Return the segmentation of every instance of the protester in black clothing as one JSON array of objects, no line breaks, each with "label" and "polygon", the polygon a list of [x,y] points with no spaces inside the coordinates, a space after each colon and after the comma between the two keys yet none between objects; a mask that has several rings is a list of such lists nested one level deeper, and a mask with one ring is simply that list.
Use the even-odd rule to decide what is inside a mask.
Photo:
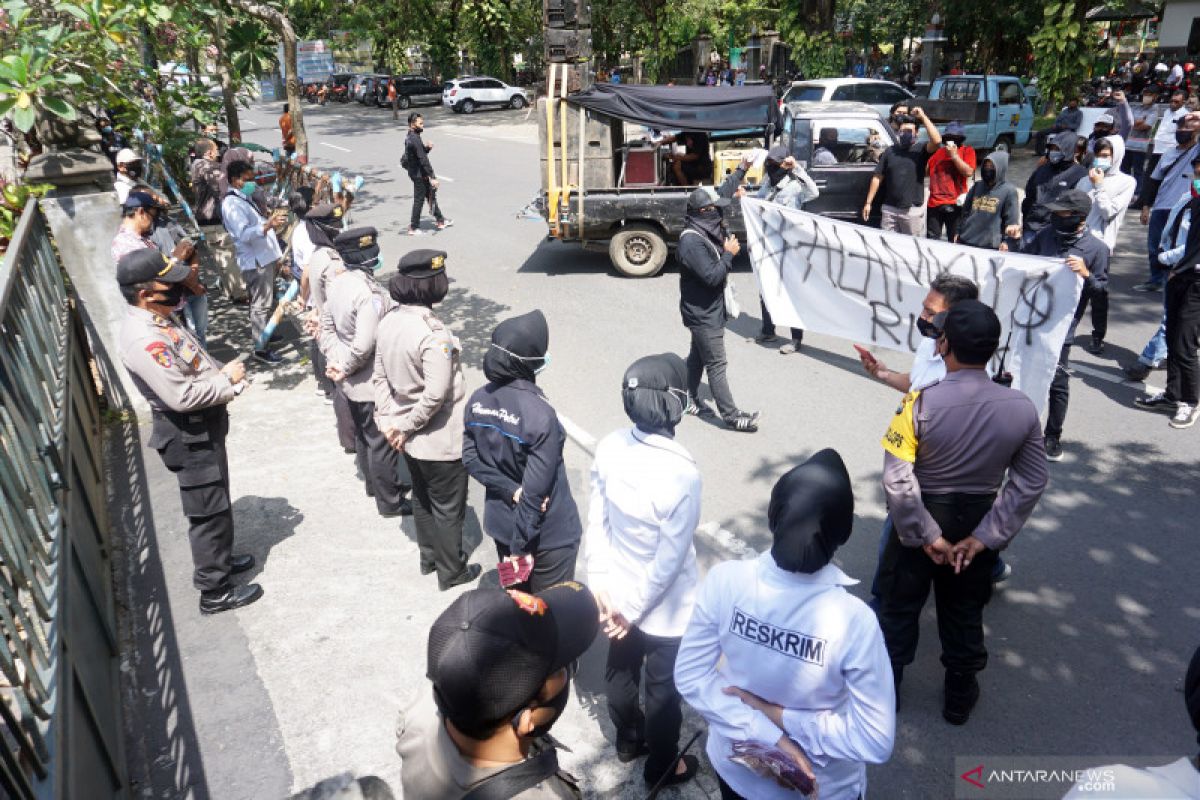
[{"label": "protester in black clothing", "polygon": [[1003,151],[994,151],[985,158],[980,169],[980,179],[973,184],[966,196],[956,242],[982,248],[1007,250],[1006,238],[1018,240],[1021,235],[1018,192],[1006,179],[1010,155]]},{"label": "protester in black clothing", "polygon": [[423,116],[413,111],[408,117],[409,131],[407,135],[401,165],[407,172],[413,183],[413,203],[410,223],[407,233],[411,236],[420,234],[420,221],[423,207],[428,199],[436,220],[436,229],[441,230],[453,224],[451,220],[444,218],[437,201],[437,192],[439,184],[427,154],[433,146],[425,144],[421,137],[424,125]]},{"label": "protester in black clothing", "polygon": [[1042,229],[1050,224],[1051,212],[1047,206],[1065,192],[1073,189],[1080,181],[1088,176],[1088,170],[1074,160],[1079,137],[1070,130],[1057,134],[1047,145],[1047,161],[1037,168],[1028,180],[1021,209],[1023,218],[1023,245],[1028,245]]},{"label": "protester in black clothing", "polygon": [[1107,245],[1087,230],[1086,221],[1092,205],[1091,198],[1083,191],[1072,189],[1063,193],[1045,207],[1051,216],[1049,225],[1041,229],[1035,237],[1022,248],[1022,252],[1034,255],[1065,258],[1069,267],[1086,281],[1078,310],[1065,339],[1058,364],[1049,392],[1049,410],[1044,432],[1046,458],[1051,461],[1061,461],[1063,456],[1060,440],[1067,411],[1069,396],[1069,356],[1077,325],[1081,317],[1087,294],[1103,292],[1107,288],[1109,253]]},{"label": "protester in black clothing", "polygon": [[702,374],[707,372],[710,390],[727,427],[742,432],[756,432],[759,414],[740,411],[734,402],[726,376],[727,363],[724,340],[724,326],[731,313],[726,304],[727,277],[734,257],[741,251],[736,238],[728,234],[723,221],[723,214],[745,173],[747,165],[744,161],[726,180],[718,191],[708,187],[697,188],[688,197],[684,231],[680,236],[676,257],[680,265],[680,307],[683,322],[691,334],[691,346],[687,359],[689,392],[694,405],[688,412],[696,415],[711,413],[698,396]]},{"label": "protester in black clothing", "polygon": [[465,418],[462,460],[469,474],[485,486],[484,531],[494,539],[500,559],[518,560],[525,554],[533,556],[533,567],[528,579],[512,586],[535,593],[573,577],[583,528],[567,479],[563,458],[565,433],[552,406],[536,384],[536,375],[549,364],[547,322],[539,310],[501,322],[492,333],[491,343],[483,358],[483,371],[489,382],[469,397]]},{"label": "protester in black clothing", "polygon": [[[862,220],[868,222],[876,195],[882,187],[882,230],[922,236],[926,233],[924,184],[928,160],[941,147],[942,139],[938,129],[920,107],[913,107],[911,115],[900,118],[899,142],[884,152],[871,179],[862,212]],[[929,140],[923,144],[917,141],[917,124],[923,125]]]}]

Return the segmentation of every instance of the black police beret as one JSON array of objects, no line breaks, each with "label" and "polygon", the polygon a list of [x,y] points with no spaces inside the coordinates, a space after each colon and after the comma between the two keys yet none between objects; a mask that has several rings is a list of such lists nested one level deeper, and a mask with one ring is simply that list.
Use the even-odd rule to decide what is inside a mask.
[{"label": "black police beret", "polygon": [[373,266],[380,254],[377,228],[365,226],[351,229],[341,232],[334,240],[334,246],[347,267],[351,268]]},{"label": "black police beret", "polygon": [[400,260],[398,267],[399,273],[414,278],[431,278],[444,271],[445,267],[446,252],[432,249],[418,249],[405,254]]},{"label": "black police beret", "polygon": [[125,255],[118,261],[116,277],[119,285],[126,286],[157,280],[166,283],[176,283],[184,280],[190,275],[190,267],[184,262],[170,260],[157,247],[149,247],[133,251]]}]

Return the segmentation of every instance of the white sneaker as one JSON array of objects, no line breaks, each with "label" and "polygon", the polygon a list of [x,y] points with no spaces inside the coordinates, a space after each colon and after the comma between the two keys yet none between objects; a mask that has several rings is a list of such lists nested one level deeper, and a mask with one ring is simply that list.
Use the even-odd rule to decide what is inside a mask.
[{"label": "white sneaker", "polygon": [[1169,423],[1172,428],[1182,429],[1190,427],[1195,424],[1200,417],[1200,406],[1194,406],[1184,403],[1179,403],[1177,407],[1176,411]]}]

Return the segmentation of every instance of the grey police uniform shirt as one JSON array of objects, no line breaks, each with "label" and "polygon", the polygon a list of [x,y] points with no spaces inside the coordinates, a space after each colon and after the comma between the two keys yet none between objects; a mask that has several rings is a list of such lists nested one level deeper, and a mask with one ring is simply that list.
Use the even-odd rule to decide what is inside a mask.
[{"label": "grey police uniform shirt", "polygon": [[429,308],[402,304],[389,312],[379,324],[374,367],[375,411],[376,423],[381,430],[395,428],[406,436],[405,452],[413,458],[425,461],[455,461],[461,459],[466,401],[465,384],[461,364],[462,345]]},{"label": "grey police uniform shirt", "polygon": [[306,271],[309,283],[308,305],[319,314],[323,311],[329,289],[334,278],[346,269],[343,262],[337,251],[329,247],[318,247],[309,260]]},{"label": "grey police uniform shirt", "polygon": [[[397,732],[398,741],[396,749],[402,760],[401,779],[404,800],[458,800],[479,783],[506,768],[478,767],[468,762],[460,753],[445,728],[443,717],[438,711],[432,697],[432,687],[425,683],[401,712]],[[574,800],[580,796],[572,783],[562,777],[561,772],[514,796],[519,800]]]},{"label": "grey police uniform shirt", "polygon": [[130,306],[120,331],[120,357],[139,390],[154,410],[186,413],[226,404],[235,397],[238,391],[221,369],[222,365],[206,351],[189,331],[169,319],[144,309]]},{"label": "grey police uniform shirt", "polygon": [[329,366],[339,368],[346,377],[340,384],[348,400],[361,403],[375,402],[372,380],[377,331],[380,320],[393,304],[392,300],[370,274],[362,270],[350,269],[335,277],[332,281],[320,320],[319,345]]},{"label": "grey police uniform shirt", "polygon": [[882,442],[885,452],[883,483],[889,512],[901,543],[911,548],[934,542],[942,532],[922,502],[922,493],[933,494],[963,493],[978,494],[1000,493],[972,535],[990,549],[1001,550],[1019,533],[1044,491],[1049,478],[1042,431],[1034,403],[1022,392],[994,383],[983,369],[963,369],[948,373],[939,383],[906,395]]}]

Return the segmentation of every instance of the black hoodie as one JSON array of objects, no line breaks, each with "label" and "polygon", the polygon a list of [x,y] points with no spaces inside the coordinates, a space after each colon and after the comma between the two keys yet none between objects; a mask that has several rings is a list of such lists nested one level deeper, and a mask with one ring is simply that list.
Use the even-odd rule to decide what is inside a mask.
[{"label": "black hoodie", "polygon": [[[534,381],[534,369],[544,363],[549,337],[545,316],[537,310],[502,322],[492,334],[492,344],[484,358],[483,369],[490,382],[470,396],[464,416],[463,462],[469,474],[485,486],[484,531],[515,554],[532,553],[578,544],[583,533],[580,518],[567,481],[563,459],[565,433],[554,410]],[[512,499],[518,488],[522,489],[521,503],[515,504]],[[545,514],[540,509],[545,498],[550,498]]]},{"label": "black hoodie", "polygon": [[825,448],[778,479],[772,491],[768,511],[768,523],[774,539],[771,552],[776,565],[787,571],[813,574],[828,564],[837,548],[850,538],[853,523],[854,501],[850,480],[842,458],[835,450]]},{"label": "black hoodie", "polygon": [[987,156],[983,162],[991,161],[996,170],[996,180],[990,187],[982,178],[974,183],[967,195],[963,207],[958,234],[960,243],[982,248],[997,249],[1003,240],[1003,231],[1007,226],[1020,224],[1018,192],[1006,179],[1009,161],[1008,152],[996,151]]}]

